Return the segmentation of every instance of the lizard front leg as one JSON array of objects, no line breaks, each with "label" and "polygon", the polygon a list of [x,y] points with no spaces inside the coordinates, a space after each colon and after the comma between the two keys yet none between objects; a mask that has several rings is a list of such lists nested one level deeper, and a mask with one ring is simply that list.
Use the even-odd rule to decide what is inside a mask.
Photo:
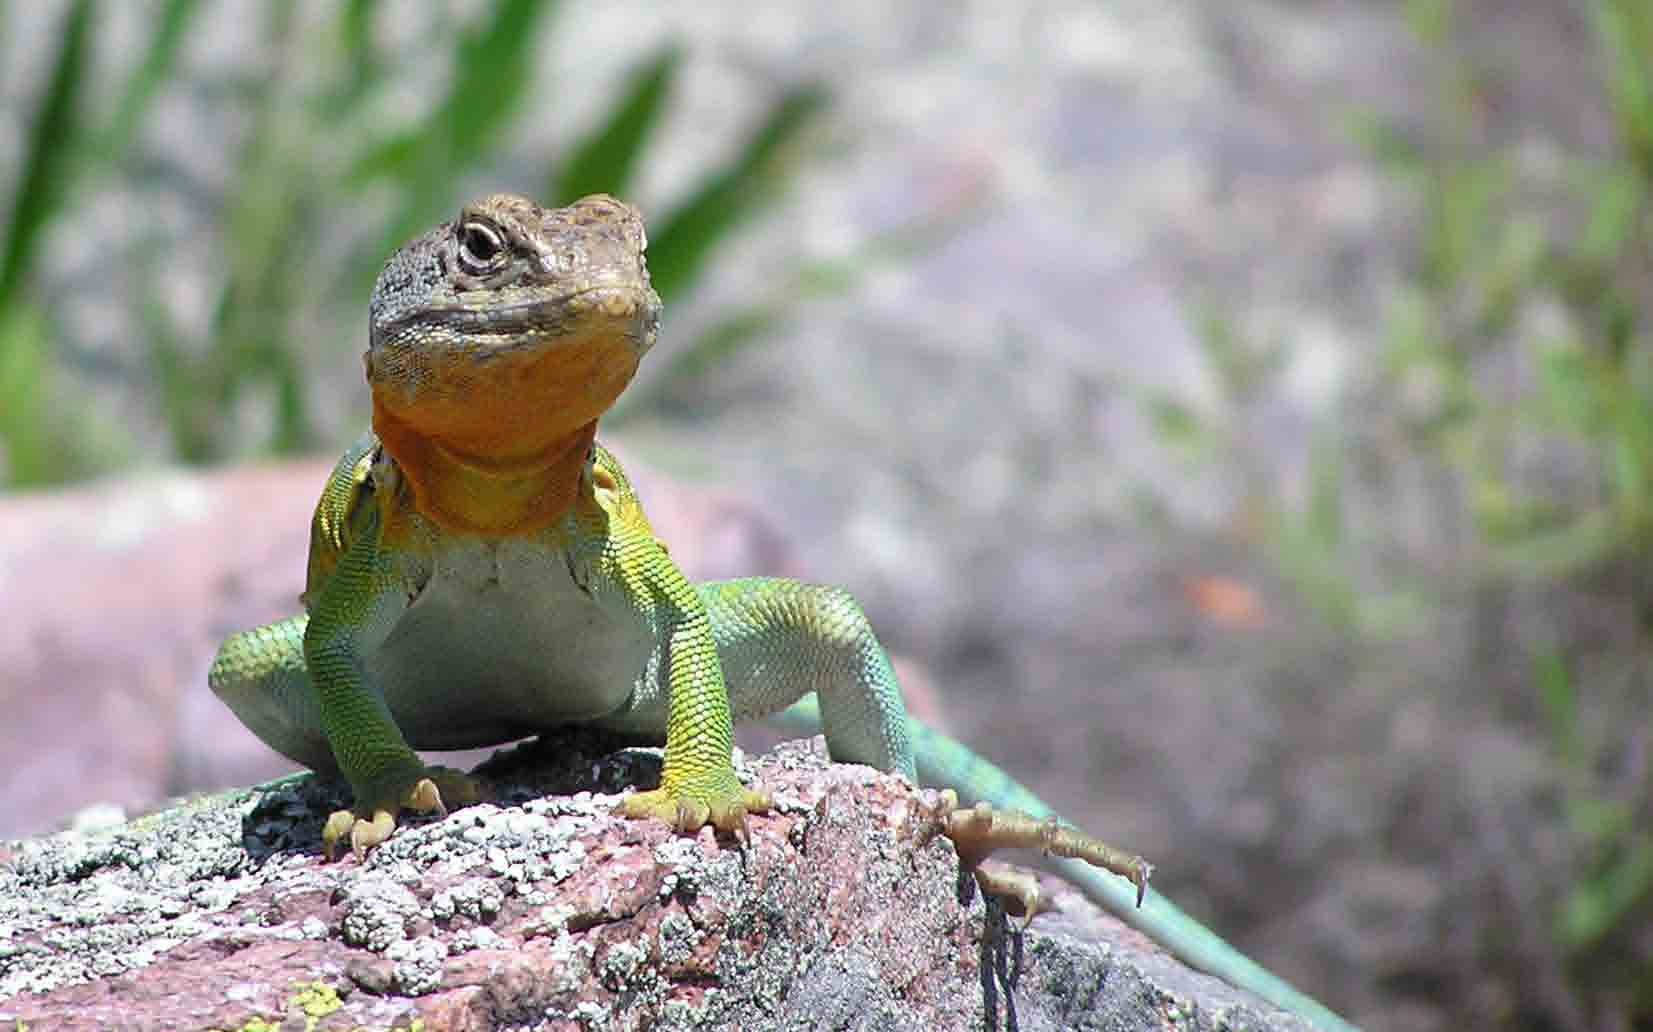
[{"label": "lizard front leg", "polygon": [[381,693],[370,686],[363,655],[407,606],[406,595],[392,582],[381,549],[376,519],[350,545],[313,604],[304,636],[304,658],[319,705],[321,726],[339,768],[353,788],[354,806],[331,814],[323,830],[323,849],[330,860],[346,837],[359,858],[390,835],[401,809],[446,814],[446,806],[475,802],[482,794],[476,779],[449,768],[427,767],[406,741]]},{"label": "lizard front leg", "polygon": [[622,802],[620,811],[631,817],[650,817],[664,820],[680,832],[690,832],[708,824],[744,839],[746,814],[770,810],[772,802],[767,792],[747,790],[739,781],[732,766],[732,720],[716,651],[703,610],[687,616],[673,628],[668,640],[668,708],[665,757],[660,788],[631,795]]},{"label": "lizard front leg", "polygon": [[[597,566],[596,593],[614,605],[630,608],[651,627],[662,649],[658,676],[640,685],[627,709],[598,722],[614,729],[666,736],[665,756],[660,788],[628,795],[618,809],[629,817],[661,819],[683,833],[708,825],[744,838],[746,814],[770,810],[772,802],[767,792],[748,790],[740,783],[732,764],[732,717],[728,692],[710,617],[704,603],[648,527],[639,510],[628,510],[610,524],[611,537]],[[613,490],[612,478],[599,481],[606,490]]]}]

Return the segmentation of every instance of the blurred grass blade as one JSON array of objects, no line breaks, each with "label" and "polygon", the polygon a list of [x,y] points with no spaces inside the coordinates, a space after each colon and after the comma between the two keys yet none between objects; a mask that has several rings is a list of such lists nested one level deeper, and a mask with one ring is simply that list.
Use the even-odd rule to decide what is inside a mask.
[{"label": "blurred grass blade", "polygon": [[672,90],[682,59],[682,49],[673,43],[633,73],[621,101],[613,110],[608,120],[580,142],[560,171],[552,176],[546,199],[555,204],[564,204],[587,194],[604,192],[621,195],[628,189],[635,166]]},{"label": "blurred grass blade", "polygon": [[359,182],[385,176],[406,184],[452,172],[483,157],[488,139],[509,119],[530,83],[536,21],[556,5],[549,0],[504,0],[494,10],[491,20],[461,37],[455,48],[453,80],[445,99],[421,126],[381,144],[357,163],[352,177]]},{"label": "blurred grass blade", "polygon": [[45,422],[48,335],[44,322],[35,306],[25,301],[14,305],[0,306],[0,486],[38,483],[51,479]]},{"label": "blurred grass blade", "polygon": [[1644,832],[1626,836],[1622,857],[1594,877],[1580,879],[1565,898],[1558,937],[1569,952],[1578,953],[1595,946],[1623,925],[1646,901],[1653,888],[1653,838]]},{"label": "blurred grass blade", "polygon": [[464,36],[457,49],[454,86],[441,116],[449,159],[472,162],[483,156],[484,145],[515,109],[531,81],[535,22],[554,5],[550,0],[504,0],[496,7],[492,21],[480,31]]},{"label": "blurred grass blade", "polygon": [[65,197],[72,166],[71,157],[81,135],[79,97],[87,76],[88,40],[95,4],[90,0],[77,0],[64,20],[61,45],[55,67],[31,129],[22,162],[22,171],[13,197],[3,256],[0,260],[0,311],[7,308],[31,263],[39,235]]},{"label": "blurred grass blade", "polygon": [[1414,34],[1425,43],[1435,46],[1442,46],[1450,38],[1455,5],[1449,0],[1406,0],[1404,6],[1405,16]]},{"label": "blurred grass blade", "polygon": [[379,7],[377,0],[350,0],[341,16],[340,33],[345,59],[347,80],[339,96],[333,101],[331,113],[336,115],[350,108],[354,102],[366,94],[371,86],[380,76],[382,68],[372,34],[373,23]]},{"label": "blurred grass blade", "polygon": [[1599,265],[1605,265],[1617,260],[1638,232],[1640,215],[1648,199],[1649,187],[1653,185],[1653,178],[1645,178],[1622,166],[1615,166],[1595,178],[1583,196],[1590,198],[1589,215],[1579,248],[1581,259]]},{"label": "blurred grass blade", "polygon": [[668,299],[694,279],[708,254],[735,226],[758,210],[780,174],[778,159],[786,146],[814,121],[826,105],[827,92],[816,83],[793,88],[774,106],[767,119],[730,164],[707,179],[689,199],[667,216],[658,232],[650,233],[649,263],[652,281],[662,298]]},{"label": "blurred grass blade", "polygon": [[179,336],[153,282],[146,282],[140,316],[144,339],[148,347],[148,370],[158,391],[161,413],[170,432],[175,455],[186,463],[202,463],[214,456],[215,429],[208,415],[226,408],[202,380],[211,363],[204,361],[191,361],[180,344]]},{"label": "blurred grass blade", "polygon": [[[491,139],[508,122],[532,82],[532,54],[538,20],[556,5],[549,0],[503,0],[485,25],[463,36],[455,48],[453,85],[444,101],[420,128],[389,140],[357,163],[352,178],[357,185],[381,177],[392,179],[403,201],[387,227],[378,252],[385,255],[444,215],[452,202],[452,189],[467,169],[488,156]],[[368,262],[354,287],[365,293],[378,269]]]},{"label": "blurred grass blade", "polygon": [[1606,54],[1605,68],[1606,88],[1613,101],[1624,142],[1644,176],[1653,177],[1653,79],[1648,67],[1653,61],[1653,11],[1649,11],[1645,0],[1601,0],[1592,5],[1596,33]]},{"label": "blurred grass blade", "polygon": [[181,47],[189,28],[200,9],[200,0],[168,0],[159,17],[147,52],[127,83],[115,115],[102,135],[100,150],[105,160],[114,161],[123,157],[158,90],[175,72]]},{"label": "blurred grass blade", "polygon": [[1328,437],[1320,437],[1312,445],[1310,461],[1310,494],[1306,519],[1306,528],[1316,544],[1328,551],[1334,552],[1343,546],[1345,538],[1343,466],[1336,443]]},{"label": "blurred grass blade", "polygon": [[378,0],[349,0],[342,18],[342,31],[347,57],[353,63],[372,63],[375,59],[372,37],[372,24],[378,8]]},{"label": "blurred grass blade", "polygon": [[1577,753],[1577,736],[1576,731],[1578,707],[1577,692],[1567,663],[1559,652],[1550,649],[1537,657],[1535,674],[1542,710],[1552,741],[1552,746],[1564,764],[1574,764]]}]

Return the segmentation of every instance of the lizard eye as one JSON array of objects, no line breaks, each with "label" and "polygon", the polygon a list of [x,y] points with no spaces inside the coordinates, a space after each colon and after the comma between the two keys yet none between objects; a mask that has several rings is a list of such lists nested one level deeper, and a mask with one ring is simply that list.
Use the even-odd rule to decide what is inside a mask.
[{"label": "lizard eye", "polygon": [[480,275],[490,271],[505,248],[496,229],[486,223],[472,221],[461,226],[458,243],[458,255],[461,265],[470,273]]}]

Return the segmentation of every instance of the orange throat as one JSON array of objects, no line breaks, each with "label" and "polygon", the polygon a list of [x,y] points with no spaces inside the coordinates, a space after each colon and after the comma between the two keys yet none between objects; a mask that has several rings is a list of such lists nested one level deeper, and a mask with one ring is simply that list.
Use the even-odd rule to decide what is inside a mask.
[{"label": "orange throat", "polygon": [[416,510],[446,531],[487,536],[522,536],[548,529],[571,510],[577,499],[581,476],[593,446],[597,423],[595,419],[564,435],[554,437],[526,455],[505,458],[472,453],[447,445],[407,424],[383,405],[375,393],[373,404],[373,429],[411,487]]}]

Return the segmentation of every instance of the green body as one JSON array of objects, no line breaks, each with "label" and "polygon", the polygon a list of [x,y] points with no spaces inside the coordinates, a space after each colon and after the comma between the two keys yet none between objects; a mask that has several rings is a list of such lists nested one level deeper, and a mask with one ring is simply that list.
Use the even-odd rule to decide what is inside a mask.
[{"label": "green body", "polygon": [[457,749],[503,744],[561,724],[582,723],[666,739],[676,723],[682,735],[669,742],[668,767],[685,782],[711,781],[707,796],[729,789],[732,721],[773,715],[809,693],[820,700],[833,757],[916,776],[904,703],[887,658],[855,600],[841,589],[770,577],[691,585],[653,534],[616,460],[598,446],[580,503],[560,524],[530,538],[449,536],[411,511],[401,512],[403,550],[387,545],[373,465],[385,460],[370,436],[343,456],[323,495],[313,530],[309,613],[231,636],[222,647],[209,676],[211,687],[262,740],[291,759],[322,772],[343,771],[359,791],[389,779],[399,791],[422,765],[412,749]]},{"label": "green body", "polygon": [[[460,441],[474,455],[487,423],[466,424],[439,406],[472,391],[485,411],[493,404],[468,378],[482,337],[508,322],[489,313],[509,308],[510,357],[521,356],[527,324],[541,353],[570,339],[612,341],[589,330],[592,311],[625,316],[638,354],[651,342],[657,306],[641,268],[641,224],[598,242],[637,262],[624,298],[587,303],[590,280],[613,286],[612,259],[576,291],[565,289],[570,263],[543,260],[560,245],[586,260],[584,235],[636,214],[604,197],[550,213],[517,198],[494,198],[415,242],[393,259],[375,292],[369,379],[375,386],[376,428],[341,459],[322,495],[313,525],[305,614],[235,635],[224,644],[209,675],[212,688],[268,745],[309,768],[342,772],[356,793],[355,806],[329,820],[327,846],[348,835],[360,853],[390,833],[400,808],[435,809],[477,797],[477,784],[464,774],[425,766],[413,750],[488,746],[575,721],[665,739],[666,754],[660,789],[626,797],[626,813],[664,818],[685,831],[709,823],[734,831],[769,801],[738,783],[730,759],[732,723],[786,712],[787,722],[823,729],[831,756],[951,787],[965,796],[1044,817],[1051,812],[1037,798],[962,745],[909,719],[890,662],[854,599],[841,589],[769,577],[691,585],[654,535],[621,468],[586,436],[569,475],[579,482],[554,519],[526,528],[455,527],[458,520],[512,519],[538,465],[452,465]],[[1091,895],[1185,960],[1327,1028],[1347,1028],[1335,1015],[1256,965],[1160,896],[1150,893],[1139,909],[1131,883],[1076,861],[1061,861],[1064,873]],[[419,432],[439,426],[444,451],[432,461],[405,425],[434,411]],[[510,244],[516,263],[547,278],[530,283],[494,253]],[[482,271],[468,278],[451,271],[468,260]],[[546,221],[519,227],[523,212]],[[488,279],[485,258],[504,270]],[[457,389],[442,377],[462,373]]]}]

